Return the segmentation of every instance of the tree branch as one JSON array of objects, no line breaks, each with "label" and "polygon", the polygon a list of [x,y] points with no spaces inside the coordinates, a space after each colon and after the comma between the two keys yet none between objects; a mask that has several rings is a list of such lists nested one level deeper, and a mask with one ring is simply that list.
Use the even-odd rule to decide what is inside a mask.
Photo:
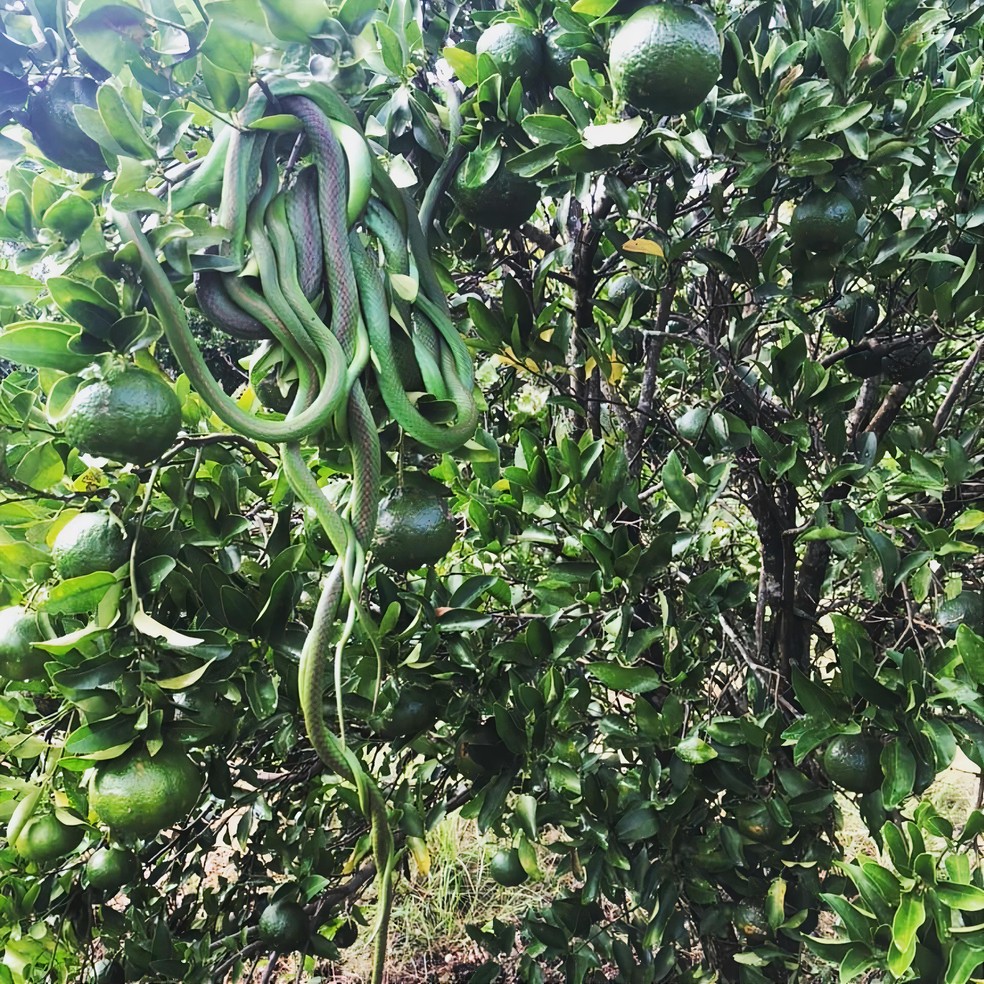
[{"label": "tree branch", "polygon": [[971,355],[965,362],[954,378],[950,387],[933,420],[933,441],[937,439],[948,421],[961,392],[976,368],[984,351],[984,340],[981,340]]}]

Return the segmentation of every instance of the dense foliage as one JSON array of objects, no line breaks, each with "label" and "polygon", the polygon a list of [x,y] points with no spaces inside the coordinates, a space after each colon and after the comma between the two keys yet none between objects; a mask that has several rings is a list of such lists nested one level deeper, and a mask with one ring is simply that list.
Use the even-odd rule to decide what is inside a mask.
[{"label": "dense foliage", "polygon": [[[239,340],[230,360],[194,307],[192,273],[212,266],[217,235],[208,207],[182,205],[180,192],[259,81],[298,74],[330,84],[353,109],[380,165],[420,212],[438,275],[477,366],[483,411],[476,435],[454,453],[436,454],[404,435],[370,390],[384,455],[380,497],[403,487],[447,496],[458,538],[435,565],[397,574],[370,559],[361,599],[378,632],[357,626],[331,670],[324,711],[386,800],[401,871],[427,872],[427,830],[457,809],[515,850],[497,863],[506,881],[538,876],[537,847],[557,858],[559,897],[519,921],[472,928],[489,959],[472,980],[493,982],[510,956],[527,982],[558,966],[567,980],[786,982],[802,964],[804,944],[840,964],[843,981],[876,966],[895,979],[969,981],[984,960],[984,882],[972,851],[984,814],[956,828],[919,798],[960,749],[984,766],[980,273],[983,8],[973,0],[722,0],[705,6],[723,42],[720,80],[698,107],[672,118],[627,105],[608,79],[607,45],[637,6],[627,0],[456,5],[268,0],[4,3],[0,67],[7,191],[0,226],[10,257],[0,276],[0,357],[17,367],[0,381],[0,606],[0,694],[0,816],[15,825],[0,851],[0,981],[91,980],[97,956],[118,961],[129,980],[220,981],[279,945],[329,960],[365,914],[375,873],[361,790],[324,767],[310,746],[298,702],[298,666],[333,545],[285,479],[278,448],[229,431],[178,371],[130,249],[121,249],[109,208],[141,220],[212,351],[208,362],[247,411],[290,398],[291,384]],[[179,438],[148,465],[80,455],[63,425],[77,387],[125,362],[170,369],[182,412]],[[86,872],[110,831],[90,808],[91,775],[142,750],[181,757],[179,800],[201,771],[205,785],[188,818],[158,835],[121,834],[118,878]],[[123,523],[129,562],[65,579],[55,575],[52,544],[75,514],[106,509]],[[885,858],[843,864],[833,781],[854,800]],[[345,503],[352,465],[341,444],[308,440],[303,455],[333,504]],[[491,25],[506,22],[522,50],[477,41]],[[837,915],[837,937],[812,941],[822,909]]]}]

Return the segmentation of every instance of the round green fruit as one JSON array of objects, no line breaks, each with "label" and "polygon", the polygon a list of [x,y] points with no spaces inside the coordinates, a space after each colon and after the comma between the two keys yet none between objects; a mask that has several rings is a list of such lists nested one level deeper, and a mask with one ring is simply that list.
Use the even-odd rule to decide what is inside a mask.
[{"label": "round green fruit", "polygon": [[398,698],[383,714],[376,729],[378,734],[386,739],[412,738],[431,726],[437,718],[437,707],[435,699],[426,691],[413,688],[409,688],[400,692]]},{"label": "round green fruit", "polygon": [[827,330],[836,336],[852,342],[858,342],[874,328],[879,319],[879,308],[876,302],[867,295],[857,291],[840,297],[827,311],[824,320]]},{"label": "round green fruit", "polygon": [[77,105],[96,109],[97,82],[90,78],[66,75],[61,75],[52,82],[29,97],[27,105],[28,126],[38,147],[47,158],[59,166],[81,173],[105,172],[107,166],[99,145],[83,131],[75,116],[74,109]]},{"label": "round green fruit", "polygon": [[851,374],[859,378],[869,378],[879,375],[882,370],[882,357],[869,349],[853,353],[844,359],[844,367]]},{"label": "round green fruit", "polygon": [[737,826],[740,833],[748,839],[762,844],[777,845],[781,843],[786,831],[764,804],[753,804],[743,809],[738,813]]},{"label": "round green fruit", "polygon": [[380,504],[373,550],[377,560],[390,569],[402,572],[412,570],[435,563],[450,550],[456,539],[455,527],[446,499],[422,490],[407,488],[388,495]]},{"label": "round green fruit", "polygon": [[24,682],[40,678],[44,671],[44,664],[52,657],[34,646],[45,638],[36,614],[20,606],[11,606],[0,610],[0,680],[7,679]]},{"label": "round green fruit", "polygon": [[64,420],[65,436],[79,451],[120,461],[141,465],[156,459],[175,442],[181,422],[181,409],[179,400],[170,385],[160,376],[135,366],[127,366],[102,379],[83,386],[76,393]]},{"label": "round green fruit", "polygon": [[607,291],[609,301],[621,308],[624,303],[630,299],[633,303],[633,315],[643,316],[651,310],[653,302],[653,296],[652,292],[645,290],[636,278],[628,274],[614,278],[609,284]]},{"label": "round green fruit", "polygon": [[566,85],[572,79],[572,63],[580,55],[577,49],[560,44],[559,39],[569,32],[560,27],[555,27],[545,34],[543,48],[547,79],[553,85]]},{"label": "round green fruit", "polygon": [[122,526],[111,513],[104,511],[92,513],[82,513],[74,517],[58,532],[52,545],[52,558],[55,569],[59,576],[65,579],[79,577],[99,571],[115,571],[127,561],[129,554]]},{"label": "round green fruit", "polygon": [[165,745],[152,757],[143,745],[132,748],[118,758],[98,763],[89,786],[89,801],[91,810],[116,836],[150,838],[187,817],[198,801],[203,781],[201,770],[181,749]]},{"label": "round green fruit", "polygon": [[282,900],[266,906],[261,914],[258,925],[259,935],[263,942],[279,952],[290,952],[302,950],[307,946],[310,938],[310,924],[307,914],[301,905],[296,902],[288,900]]},{"label": "round green fruit", "polygon": [[609,70],[612,83],[620,98],[633,106],[663,115],[679,115],[700,105],[717,82],[721,69],[721,46],[714,23],[701,8],[691,4],[666,2],[642,8],[628,18],[612,38],[609,53]]},{"label": "round green fruit", "polygon": [[882,359],[882,370],[888,379],[894,382],[914,382],[927,376],[935,365],[931,347],[915,342],[911,342],[904,345],[891,347]]},{"label": "round green fruit", "polygon": [[60,859],[73,851],[83,839],[84,826],[65,824],[53,813],[35,815],[29,818],[15,840],[13,846],[18,855],[26,860],[44,864]]},{"label": "round green fruit", "polygon": [[462,733],[455,746],[455,766],[460,774],[474,781],[483,781],[500,772],[512,764],[513,757],[499,736],[492,721],[488,721],[476,727],[469,729]]},{"label": "round green fruit", "polygon": [[883,775],[880,764],[881,744],[873,735],[838,735],[828,745],[823,756],[823,769],[830,781],[846,790],[863,794],[873,792],[882,785]]},{"label": "round green fruit", "polygon": [[789,228],[790,238],[794,246],[820,253],[836,252],[848,244],[855,235],[857,220],[855,209],[848,198],[838,192],[826,192],[814,191],[801,200],[794,209]]},{"label": "round green fruit", "polygon": [[949,636],[955,635],[959,626],[963,624],[977,634],[984,634],[984,595],[973,591],[963,591],[952,599],[944,600],[937,608],[935,614],[936,623],[943,633]]},{"label": "round green fruit", "polygon": [[85,870],[89,886],[106,894],[115,894],[122,886],[139,877],[140,871],[138,858],[132,851],[113,847],[102,847],[93,853],[86,863]]},{"label": "round green fruit", "polygon": [[470,187],[464,183],[465,167],[459,168],[452,184],[451,196],[462,216],[473,225],[493,231],[506,231],[518,228],[533,215],[541,198],[538,184],[509,171],[503,159],[489,180],[479,187]]},{"label": "round green fruit", "polygon": [[353,946],[358,939],[359,931],[358,925],[353,919],[348,919],[337,927],[331,939],[334,944],[340,949],[344,949]]},{"label": "round green fruit", "polygon": [[767,917],[763,907],[747,900],[743,900],[735,905],[734,909],[733,922],[738,934],[750,942],[758,942],[764,940],[769,934],[769,929]]},{"label": "round green fruit", "polygon": [[517,848],[499,850],[490,860],[490,871],[493,878],[498,884],[508,887],[514,887],[524,883],[529,877],[523,866]]},{"label": "round green fruit", "polygon": [[512,23],[499,23],[491,26],[482,33],[476,45],[476,55],[487,54],[492,58],[507,85],[519,78],[527,87],[533,84],[542,68],[543,54],[540,39],[525,27]]}]

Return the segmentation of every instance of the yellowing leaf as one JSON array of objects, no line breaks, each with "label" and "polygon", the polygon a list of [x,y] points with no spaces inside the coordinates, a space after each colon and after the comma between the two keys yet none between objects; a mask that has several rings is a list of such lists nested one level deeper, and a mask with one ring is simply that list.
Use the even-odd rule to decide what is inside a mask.
[{"label": "yellowing leaf", "polygon": [[188,636],[167,627],[150,616],[144,610],[139,602],[137,609],[133,617],[133,628],[142,634],[155,638],[163,638],[169,645],[186,648],[196,646],[204,641],[200,638]]},{"label": "yellowing leaf", "polygon": [[622,252],[638,253],[662,258],[665,254],[661,246],[657,243],[651,240],[645,239],[629,239],[622,246]]},{"label": "yellowing leaf", "polygon": [[535,373],[541,372],[539,364],[535,360],[528,358],[521,362],[515,354],[513,350],[510,346],[506,346],[502,353],[492,357],[500,364]]}]

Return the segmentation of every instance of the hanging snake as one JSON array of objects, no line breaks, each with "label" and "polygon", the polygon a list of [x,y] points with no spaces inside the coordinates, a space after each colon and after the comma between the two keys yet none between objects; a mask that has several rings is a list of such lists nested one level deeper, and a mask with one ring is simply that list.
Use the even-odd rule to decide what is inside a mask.
[{"label": "hanging snake", "polygon": [[[326,724],[323,703],[328,665],[334,651],[336,676],[342,649],[357,625],[375,646],[375,627],[361,599],[366,562],[376,524],[381,458],[377,422],[367,393],[379,391],[384,406],[376,411],[391,418],[414,440],[436,452],[453,452],[472,436],[478,419],[472,358],[451,319],[416,212],[374,156],[350,107],[328,85],[273,77],[254,87],[234,126],[223,128],[201,166],[170,193],[170,208],[177,212],[199,205],[214,208],[213,221],[224,232],[223,244],[195,279],[199,307],[212,323],[239,339],[274,341],[299,380],[291,408],[281,419],[252,413],[226,394],[209,369],[190,330],[187,316],[138,214],[110,207],[109,216],[144,284],[175,357],[198,394],[227,427],[252,440],[279,445],[283,473],[298,501],[310,508],[327,535],[337,558],[327,573],[299,665],[299,700],[309,740],[324,765],[355,787],[371,829],[371,845],[379,886],[379,912],[374,945],[373,984],[382,982],[396,853],[385,798],[359,759]],[[343,510],[326,499],[302,451],[306,442],[346,446],[352,461],[351,491]],[[407,391],[393,334],[402,332],[417,362],[413,390]],[[283,166],[301,137],[309,163],[296,169]],[[394,277],[417,282],[415,297],[396,291]],[[340,689],[336,681],[339,727],[343,729]],[[437,404],[429,414],[421,398]]]}]

